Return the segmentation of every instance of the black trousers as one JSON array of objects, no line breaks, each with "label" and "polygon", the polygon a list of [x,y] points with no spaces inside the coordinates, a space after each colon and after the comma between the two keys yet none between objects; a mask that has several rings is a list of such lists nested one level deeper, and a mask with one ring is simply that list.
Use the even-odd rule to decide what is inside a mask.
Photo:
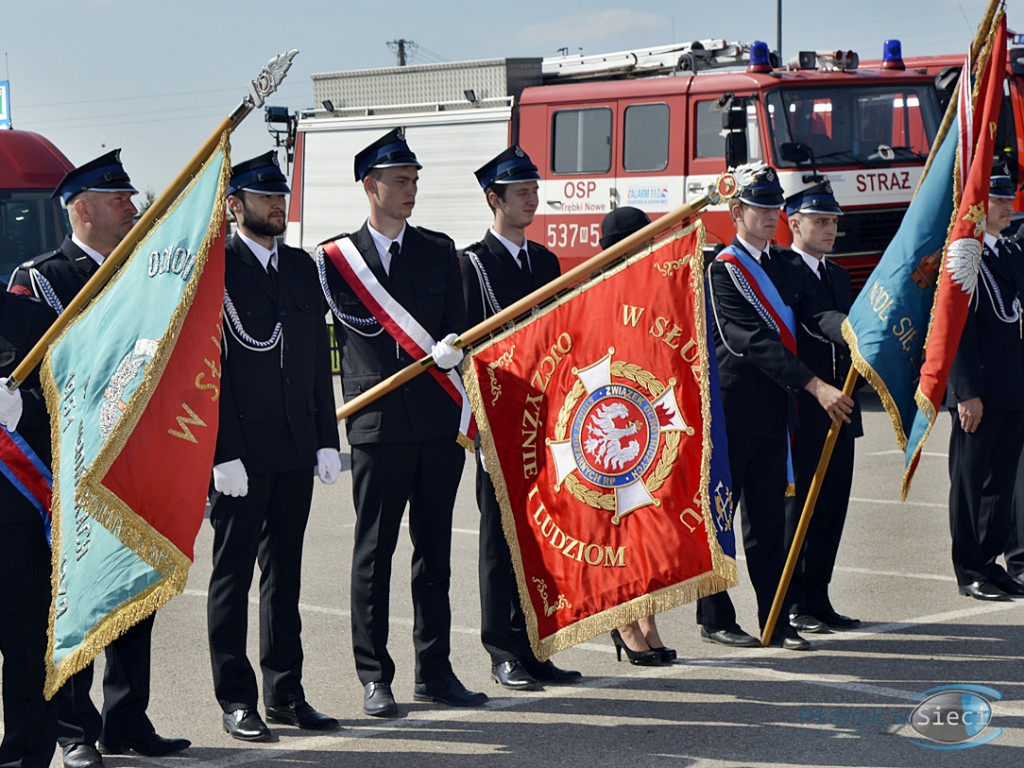
[{"label": "black trousers", "polygon": [[1004,550],[1006,569],[1009,574],[1017,578],[1024,578],[1024,452],[1022,452],[1017,471],[1017,477],[1013,495],[1010,530]]},{"label": "black trousers", "polygon": [[51,552],[46,542],[41,520],[27,522],[0,524],[0,653],[3,657],[2,692],[4,731],[0,751],[0,767],[5,768],[48,768],[56,745],[56,716],[54,707],[45,701],[43,694],[50,598]]},{"label": "black trousers", "polygon": [[[729,458],[733,493],[742,514],[741,518],[744,548],[748,570],[757,600],[759,626],[765,627],[784,564],[785,510],[787,439],[785,435],[775,438],[756,437],[728,432]],[[697,601],[697,622],[710,632],[732,628],[736,623],[735,608],[727,592],[723,591]]]},{"label": "black trousers", "polygon": [[[788,613],[828,616],[834,612],[828,592],[847,514],[854,466],[854,440],[840,432],[817,499],[787,595]],[[788,555],[812,480],[817,467],[828,430],[812,436],[801,428],[793,443],[793,457],[796,486],[796,496],[786,498],[786,529],[785,554]]]},{"label": "black trousers", "polygon": [[213,564],[208,595],[208,631],[215,695],[224,712],[256,708],[258,695],[256,675],[246,653],[248,598],[256,562],[260,568],[260,663],[263,680],[263,699],[266,706],[280,706],[304,697],[301,680],[303,659],[299,605],[303,543],[313,491],[313,469],[308,468],[297,471],[249,475],[249,490],[245,497],[230,497],[219,494],[212,498],[210,518],[214,531]]},{"label": "black trousers", "polygon": [[465,459],[465,450],[452,438],[412,443],[361,444],[352,446],[352,472],[354,501],[357,515],[351,581],[351,610],[353,645],[357,673],[361,682],[393,682],[395,664],[387,649],[392,561],[405,508],[409,505],[409,531],[413,546],[411,587],[414,612],[415,681],[427,683],[453,673],[449,660],[451,615],[449,599],[452,511]]},{"label": "black trousers", "polygon": [[535,660],[529,641],[509,548],[502,526],[501,511],[490,476],[481,466],[477,456],[476,495],[480,518],[478,569],[481,610],[481,640],[494,665],[513,660]]},{"label": "black trousers", "polygon": [[58,741],[62,747],[80,744],[94,744],[97,740],[112,743],[141,738],[156,730],[146,714],[150,696],[151,642],[155,613],[134,626],[104,649],[106,663],[103,681],[103,703],[102,714],[96,709],[90,694],[93,678],[93,664],[89,665],[68,679],[54,698],[58,716]]},{"label": "black trousers", "polygon": [[1004,550],[1013,522],[1012,502],[1024,439],[1024,412],[985,409],[977,431],[967,434],[961,427],[956,409],[950,409],[952,420],[949,454],[950,492],[949,515],[952,544],[952,561],[958,584],[962,586],[977,581],[988,580],[1003,570],[994,560]]}]

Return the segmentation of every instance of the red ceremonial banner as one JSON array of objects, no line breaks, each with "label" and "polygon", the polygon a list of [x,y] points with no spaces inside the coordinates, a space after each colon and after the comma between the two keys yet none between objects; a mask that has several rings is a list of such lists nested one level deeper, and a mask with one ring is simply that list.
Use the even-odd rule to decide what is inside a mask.
[{"label": "red ceremonial banner", "polygon": [[735,560],[724,554],[716,536],[713,499],[709,499],[710,403],[702,263],[705,231],[699,222],[638,253],[474,352],[464,377],[481,432],[484,456],[497,492],[533,649],[540,659],[617,626],[736,585]]}]

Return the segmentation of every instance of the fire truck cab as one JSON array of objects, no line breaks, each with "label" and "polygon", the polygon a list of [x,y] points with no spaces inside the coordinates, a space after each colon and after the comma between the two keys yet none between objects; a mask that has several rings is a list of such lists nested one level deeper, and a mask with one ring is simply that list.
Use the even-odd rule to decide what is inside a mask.
[{"label": "fire truck cab", "polygon": [[[749,64],[746,71],[676,71],[668,76],[551,85],[525,90],[520,101],[520,142],[542,170],[541,207],[530,234],[564,257],[590,254],[596,249],[601,219],[612,207],[636,205],[655,217],[699,196],[731,162],[761,159],[776,168],[787,195],[806,185],[812,163],[798,160],[794,144],[828,177],[844,210],[835,254],[861,284],[896,231],[910,201],[941,117],[931,78],[916,72],[856,68],[856,54],[841,52],[825,55],[804,53],[787,69],[774,68],[767,59]],[[728,244],[735,229],[723,204],[703,214],[710,244]],[[724,53],[730,63],[749,56],[749,50],[720,44],[704,54],[709,67]],[[792,242],[787,225],[782,221],[775,237],[783,246]]]},{"label": "fire truck cab", "polygon": [[[366,212],[365,195],[351,177],[352,155],[392,127],[402,125],[423,166],[414,222],[449,233],[462,248],[482,236],[493,219],[472,173],[509,143],[517,141],[541,169],[540,208],[527,236],[552,248],[568,269],[597,252],[602,218],[615,206],[634,205],[657,217],[700,195],[731,164],[760,159],[777,168],[787,194],[804,186],[815,168],[829,177],[844,211],[835,254],[861,284],[897,229],[915,189],[942,115],[931,75],[919,71],[858,66],[858,55],[852,51],[802,52],[784,69],[771,59],[766,45],[707,40],[609,54],[459,62],[313,75],[315,108],[298,113],[288,243],[312,250],[318,241],[359,224]],[[724,204],[703,213],[710,247],[730,242],[734,229]],[[791,242],[784,220],[776,233],[780,244]]]},{"label": "fire truck cab", "polygon": [[6,286],[7,279],[15,267],[23,262],[58,246],[71,229],[67,215],[59,200],[50,196],[66,172],[75,166],[47,139],[33,132],[17,130],[0,130],[0,277]]}]

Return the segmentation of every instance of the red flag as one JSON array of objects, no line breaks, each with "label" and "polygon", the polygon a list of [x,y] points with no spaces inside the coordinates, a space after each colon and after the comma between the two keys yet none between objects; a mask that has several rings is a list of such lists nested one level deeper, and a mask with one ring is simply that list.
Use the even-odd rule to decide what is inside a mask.
[{"label": "red flag", "polygon": [[735,562],[718,541],[715,515],[718,508],[708,493],[711,401],[702,269],[703,229],[699,222],[646,251],[486,346],[475,350],[465,377],[481,431],[485,456],[498,495],[532,645],[540,658],[635,619],[736,585]]},{"label": "red flag", "polygon": [[911,452],[903,484],[903,498],[907,494],[924,443],[944,398],[949,369],[955,356],[977,282],[985,229],[994,142],[1003,90],[1006,55],[1006,16],[1001,12],[996,18],[988,43],[981,53],[973,90],[965,72],[960,81],[961,93],[959,123],[961,140],[956,179],[958,187],[964,179],[959,205],[950,228],[943,260],[915,399],[919,410],[909,437],[908,453]]}]

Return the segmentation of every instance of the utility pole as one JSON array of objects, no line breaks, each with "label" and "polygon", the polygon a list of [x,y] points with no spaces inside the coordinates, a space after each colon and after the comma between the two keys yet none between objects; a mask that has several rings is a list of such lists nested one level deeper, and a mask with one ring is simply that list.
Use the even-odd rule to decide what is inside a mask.
[{"label": "utility pole", "polygon": [[783,57],[782,42],[782,0],[777,0],[777,48],[780,66],[784,66],[785,60]]},{"label": "utility pole", "polygon": [[392,52],[396,53],[397,59],[397,66],[402,67],[407,66],[407,59],[415,50],[417,46],[414,41],[403,39],[399,39],[388,42],[387,45]]}]

